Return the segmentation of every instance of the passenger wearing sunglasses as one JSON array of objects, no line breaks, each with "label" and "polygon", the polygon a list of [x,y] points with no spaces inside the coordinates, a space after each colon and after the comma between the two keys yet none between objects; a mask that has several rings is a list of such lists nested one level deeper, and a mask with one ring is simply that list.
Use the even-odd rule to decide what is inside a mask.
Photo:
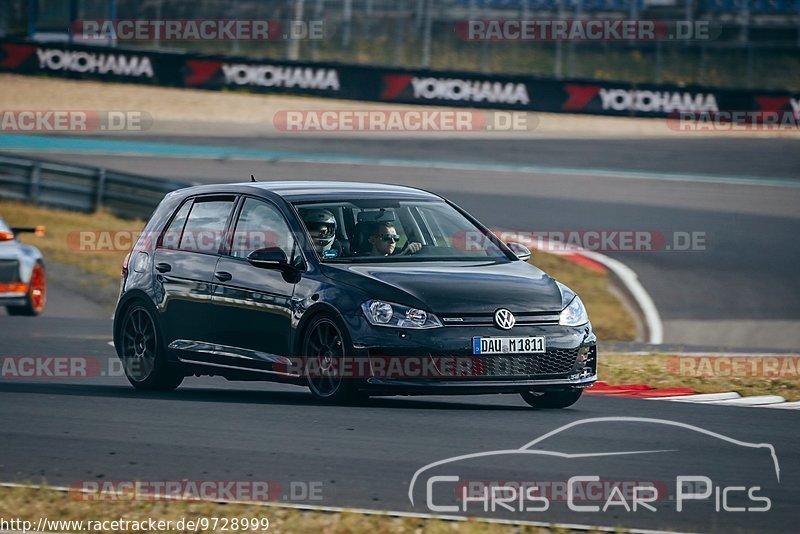
[{"label": "passenger wearing sunglasses", "polygon": [[369,243],[373,246],[370,255],[375,256],[405,255],[418,253],[421,249],[423,244],[416,242],[409,242],[406,246],[404,250],[395,254],[397,245],[400,239],[396,229],[392,223],[378,223],[373,229],[369,238]]}]

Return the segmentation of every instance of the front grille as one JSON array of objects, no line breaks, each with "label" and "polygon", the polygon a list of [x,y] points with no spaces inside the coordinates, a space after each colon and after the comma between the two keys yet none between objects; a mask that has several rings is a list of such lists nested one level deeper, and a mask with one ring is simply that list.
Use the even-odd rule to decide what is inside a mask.
[{"label": "front grille", "polygon": [[[580,348],[573,349],[551,349],[543,354],[473,356],[469,357],[469,366],[464,365],[447,367],[437,365],[437,369],[443,376],[462,377],[524,377],[550,375],[561,375],[568,374],[574,367]],[[434,364],[437,364],[437,357],[433,357]],[[458,358],[463,360],[463,356]]]},{"label": "front grille", "polygon": [[[494,320],[494,314],[463,314],[457,315],[439,314],[445,326],[467,326],[471,327],[496,326]],[[554,311],[552,312],[537,312],[515,313],[516,322],[516,326],[524,326],[547,325],[558,324],[560,312]]]},{"label": "front grille", "polygon": [[7,282],[19,282],[19,264],[18,260],[0,260],[0,282],[6,283]]}]

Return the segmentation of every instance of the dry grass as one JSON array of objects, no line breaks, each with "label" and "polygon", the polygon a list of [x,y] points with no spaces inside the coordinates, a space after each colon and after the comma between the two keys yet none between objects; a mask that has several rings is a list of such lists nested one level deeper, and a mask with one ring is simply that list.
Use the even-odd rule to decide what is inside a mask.
[{"label": "dry grass", "polygon": [[[202,518],[268,518],[270,523],[268,530],[239,530],[234,532],[311,532],[324,534],[368,532],[372,534],[395,534],[429,532],[437,534],[451,533],[466,534],[498,534],[505,533],[526,534],[566,533],[574,531],[520,526],[507,526],[475,521],[460,522],[411,518],[394,518],[367,514],[300,511],[292,508],[201,502],[155,501],[151,502],[113,501],[86,501],[76,500],[76,495],[47,489],[11,488],[0,488],[0,516],[7,520],[12,518],[32,521],[35,526],[41,517],[50,520],[114,520],[145,521],[149,519],[178,521],[183,518],[194,520]],[[198,530],[194,532],[212,532],[212,530]],[[173,530],[163,532],[179,532]]]},{"label": "dry grass", "polygon": [[598,361],[599,365],[598,374],[601,380],[616,385],[644,383],[656,388],[687,387],[702,393],[713,393],[735,391],[743,396],[762,395],[781,395],[788,401],[800,401],[800,379],[797,375],[780,378],[771,378],[760,376],[684,376],[680,371],[680,364],[675,360],[679,357],[662,354],[643,355],[609,354],[601,353]]},{"label": "dry grass", "polygon": [[115,283],[119,280],[120,273],[124,258],[129,250],[117,250],[100,252],[81,250],[78,232],[95,231],[118,232],[138,232],[145,226],[143,221],[121,219],[106,211],[100,211],[90,214],[36,206],[19,202],[0,200],[0,214],[9,226],[46,226],[46,234],[42,238],[29,234],[21,234],[20,238],[23,242],[34,245],[40,249],[47,260],[76,266],[87,272],[101,275],[109,281]]},{"label": "dry grass", "polygon": [[[115,283],[119,280],[121,265],[128,250],[102,251],[81,251],[77,232],[139,232],[144,226],[145,222],[125,220],[103,211],[91,214],[40,207],[18,202],[0,200],[0,213],[10,226],[46,225],[47,229],[46,236],[40,237],[23,234],[20,239],[38,247],[48,260],[76,266],[89,273],[99,274],[111,283]],[[557,256],[536,252],[533,258],[535,264],[579,293],[587,307],[598,338],[605,340],[631,340],[635,338],[636,330],[635,320],[616,297],[609,290],[609,281],[606,275],[569,262]]]}]

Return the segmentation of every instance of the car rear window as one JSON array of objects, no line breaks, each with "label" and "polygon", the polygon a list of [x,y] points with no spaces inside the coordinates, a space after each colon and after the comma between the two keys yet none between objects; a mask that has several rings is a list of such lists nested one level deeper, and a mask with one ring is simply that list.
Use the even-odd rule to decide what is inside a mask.
[{"label": "car rear window", "polygon": [[192,203],[191,201],[186,201],[180,208],[164,232],[161,238],[161,244],[164,248],[177,249],[179,244],[181,235]]},{"label": "car rear window", "polygon": [[180,239],[179,249],[192,252],[211,253],[217,253],[222,242],[227,222],[234,203],[234,198],[228,199],[215,199],[211,200],[197,199],[193,204]]}]

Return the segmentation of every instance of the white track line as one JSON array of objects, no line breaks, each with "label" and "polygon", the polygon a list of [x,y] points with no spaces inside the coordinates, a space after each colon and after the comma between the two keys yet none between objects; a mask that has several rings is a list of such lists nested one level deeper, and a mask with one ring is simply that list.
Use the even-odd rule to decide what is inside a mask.
[{"label": "white track line", "polygon": [[700,394],[678,396],[662,397],[650,398],[646,400],[663,400],[679,402],[684,402],[703,403],[711,401],[720,401],[740,398],[739,394],[735,392],[726,392],[724,393]]},{"label": "white track line", "polygon": [[[530,521],[487,518],[446,515],[437,515],[424,513],[395,511],[387,511],[370,509],[327,506],[303,505],[257,501],[256,502],[221,499],[209,499],[208,502],[231,504],[243,504],[261,506],[269,508],[287,508],[305,511],[336,513],[352,513],[391,517],[403,517],[451,521],[467,521],[491,524],[496,524],[518,526],[530,526],[542,528],[595,531],[616,533],[623,532],[634,534],[681,534],[675,531],[670,531],[639,529],[630,529],[592,525]],[[73,488],[43,485],[35,485],[0,482],[0,487],[14,488],[45,489],[68,493],[78,491]],[[162,500],[171,500],[182,501],[182,499],[166,497]],[[96,493],[86,490],[80,490],[86,493]],[[198,502],[196,499],[188,502]]]},{"label": "white track line", "polygon": [[774,395],[748,396],[742,398],[737,392],[726,392],[724,393],[700,394],[691,395],[651,398],[646,400],[664,400],[672,402],[695,403],[707,405],[722,405],[767,408],[776,408],[796,410],[800,410],[800,401],[786,402],[782,396]]},{"label": "white track line", "polygon": [[646,322],[649,334],[649,339],[648,343],[654,345],[659,345],[663,343],[663,325],[658,310],[649,294],[641,284],[635,272],[625,264],[617,260],[596,252],[590,251],[583,251],[581,254],[602,264],[615,273],[620,280],[624,283],[642,311]]},{"label": "white track line", "polygon": [[659,345],[663,343],[663,325],[658,310],[649,294],[642,285],[634,271],[622,262],[599,253],[583,249],[575,246],[559,243],[558,247],[550,247],[546,245],[541,249],[536,248],[536,241],[531,239],[519,239],[522,243],[531,248],[552,253],[551,248],[564,249],[564,253],[582,255],[604,266],[615,274],[626,287],[631,296],[635,299],[639,308],[643,313],[649,336],[648,343],[654,345]]},{"label": "white track line", "polygon": [[786,402],[783,397],[775,395],[764,395],[762,396],[756,396],[742,397],[737,399],[733,399],[717,401],[711,401],[707,404],[725,405],[745,406],[768,405],[782,403]]}]

